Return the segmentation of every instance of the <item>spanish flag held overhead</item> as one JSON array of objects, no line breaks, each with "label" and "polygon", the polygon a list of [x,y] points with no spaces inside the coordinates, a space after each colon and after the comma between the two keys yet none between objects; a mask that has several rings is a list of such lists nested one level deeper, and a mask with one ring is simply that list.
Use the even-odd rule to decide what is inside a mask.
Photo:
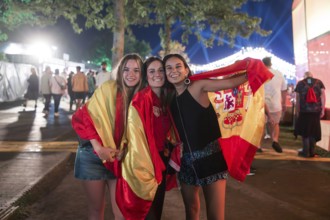
[{"label": "spanish flag held overhead", "polygon": [[236,88],[223,91],[209,93],[210,100],[218,116],[218,121],[222,136],[219,141],[230,175],[239,181],[243,181],[248,173],[256,152],[260,145],[265,122],[264,93],[263,84],[272,78],[273,74],[265,67],[261,60],[250,58],[246,58],[226,67],[221,68],[191,76],[190,79],[192,81],[217,77],[233,77],[237,74],[246,74],[249,81]]}]

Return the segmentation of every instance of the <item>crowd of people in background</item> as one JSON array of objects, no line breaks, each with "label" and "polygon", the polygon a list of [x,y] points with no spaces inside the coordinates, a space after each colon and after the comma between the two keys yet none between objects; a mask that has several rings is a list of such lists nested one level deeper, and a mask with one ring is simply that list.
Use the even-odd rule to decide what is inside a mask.
[{"label": "crowd of people in background", "polygon": [[[37,109],[38,100],[41,94],[43,100],[44,106],[42,111],[46,117],[50,112],[54,112],[54,117],[59,117],[60,113],[60,103],[63,98],[69,99],[69,112],[73,113],[83,105],[85,101],[91,98],[96,88],[104,82],[111,79],[111,72],[107,71],[107,62],[102,62],[100,69],[95,71],[96,70],[89,69],[87,73],[83,72],[80,66],[76,66],[76,71],[67,72],[67,68],[64,69],[62,73],[57,69],[52,70],[50,66],[46,66],[44,71],[42,73],[40,79],[35,68],[31,68],[31,73],[27,81],[28,85],[26,93],[24,95],[23,107],[26,108],[29,100],[34,101],[34,108]],[[55,106],[53,111],[51,111],[51,106]],[[52,105],[52,99],[55,104]]]}]

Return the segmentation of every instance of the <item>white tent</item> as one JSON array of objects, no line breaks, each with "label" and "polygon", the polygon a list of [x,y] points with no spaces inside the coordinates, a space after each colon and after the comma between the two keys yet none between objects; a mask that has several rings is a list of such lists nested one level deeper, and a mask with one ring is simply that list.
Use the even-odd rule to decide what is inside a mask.
[{"label": "white tent", "polygon": [[[29,64],[20,64],[4,62],[0,61],[0,102],[7,101],[13,101],[22,98],[26,90],[28,85],[27,80],[32,72],[30,70],[32,66],[38,69],[34,66]],[[37,76],[40,76],[39,72]]]}]

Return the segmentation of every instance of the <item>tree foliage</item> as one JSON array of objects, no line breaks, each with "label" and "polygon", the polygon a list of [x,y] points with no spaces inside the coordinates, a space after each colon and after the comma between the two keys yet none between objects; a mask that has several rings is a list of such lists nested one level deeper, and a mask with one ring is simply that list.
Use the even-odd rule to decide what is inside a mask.
[{"label": "tree foliage", "polygon": [[[78,0],[74,1],[70,0],[63,0],[59,1],[49,0],[4,0],[0,5],[0,40],[7,40],[7,32],[15,29],[22,25],[51,25],[55,24],[59,17],[63,17],[71,23],[74,31],[78,34],[85,30],[93,27],[99,30],[112,30],[111,35],[107,36],[113,40],[112,56],[112,60],[115,64],[123,55],[124,51],[124,41],[125,37],[124,32],[128,25],[135,22],[138,18],[133,7],[128,7],[133,0]],[[129,13],[126,13],[126,8]]]},{"label": "tree foliage", "polygon": [[125,31],[128,32],[131,25],[140,25],[145,27],[155,25],[161,25],[160,36],[166,54],[170,51],[171,33],[175,25],[182,29],[181,43],[188,43],[188,36],[195,35],[199,41],[210,47],[216,42],[223,44],[224,40],[228,40],[233,46],[236,36],[249,37],[253,32],[265,36],[271,32],[263,30],[260,26],[261,19],[256,17],[252,17],[240,10],[247,0],[78,0],[74,1],[70,0],[2,0],[0,4],[0,40],[6,39],[6,31],[14,29],[24,24],[39,25],[50,25],[55,23],[60,16],[70,21],[74,30],[78,33],[93,27],[99,30],[110,29],[113,36],[112,60],[115,64],[124,53],[124,45]]},{"label": "tree foliage", "polygon": [[33,26],[34,25],[43,26],[56,23],[56,18],[53,17],[53,13],[49,5],[52,1],[48,0],[43,1],[23,0],[2,0],[0,3],[0,42],[8,39],[7,32],[14,30],[22,25],[28,24]]},{"label": "tree foliage", "polygon": [[[97,35],[91,40],[93,41],[90,46],[89,48],[86,48],[85,53],[86,53],[85,57],[89,57],[90,61],[95,64],[100,65],[102,61],[107,61],[107,63],[113,63],[108,61],[112,60],[111,59],[112,55],[112,42],[111,44],[112,40],[111,30],[106,30],[103,35]],[[138,41],[135,37],[135,36],[130,34],[126,34],[125,37],[125,43],[124,52],[125,54],[130,53],[137,53],[141,55],[141,57],[145,57],[150,55],[151,53],[151,48],[149,44],[147,42],[143,41]]]},{"label": "tree foliage", "polygon": [[[178,24],[183,31],[181,37],[182,43],[188,43],[188,37],[191,35],[195,35],[199,41],[203,42],[205,46],[212,47],[216,40],[220,46],[226,39],[233,45],[237,36],[248,38],[252,33],[256,33],[262,36],[266,36],[272,32],[264,30],[260,27],[261,18],[249,16],[246,12],[239,11],[248,0],[149,0],[148,7],[144,8],[146,12],[152,20],[149,24],[160,24],[164,26],[159,32],[162,40],[164,49],[168,52],[169,50],[171,39],[171,34],[174,23]],[[145,20],[141,20],[141,25],[145,24]],[[142,3],[147,1],[141,0]]]}]

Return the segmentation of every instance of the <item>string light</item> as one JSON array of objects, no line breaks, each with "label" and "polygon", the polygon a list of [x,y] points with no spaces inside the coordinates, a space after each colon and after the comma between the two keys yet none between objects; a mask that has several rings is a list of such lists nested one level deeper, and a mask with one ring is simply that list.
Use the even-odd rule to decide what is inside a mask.
[{"label": "string light", "polygon": [[272,59],[272,68],[273,68],[281,72],[288,81],[296,81],[296,70],[295,66],[267,51],[263,48],[259,48],[245,47],[247,48],[243,48],[238,52],[232,55],[211,63],[203,65],[196,65],[192,64],[190,65],[191,69],[195,74],[227,66],[234,63],[235,61],[244,59],[245,58],[249,57],[262,60],[265,57],[271,57]]}]

